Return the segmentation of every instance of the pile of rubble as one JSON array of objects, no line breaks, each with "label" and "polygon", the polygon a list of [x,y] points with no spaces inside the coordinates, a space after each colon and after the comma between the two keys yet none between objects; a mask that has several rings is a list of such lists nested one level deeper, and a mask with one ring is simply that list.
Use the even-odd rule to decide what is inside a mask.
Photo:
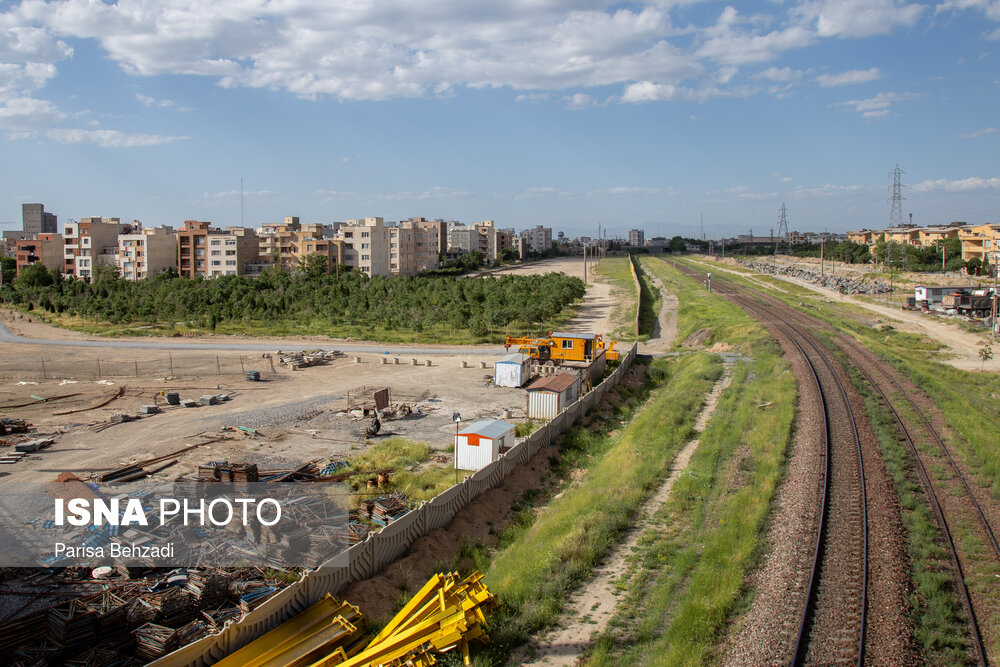
[{"label": "pile of rubble", "polygon": [[[16,664],[65,664],[69,660],[81,660],[76,664],[97,665],[132,664],[130,657],[146,662],[156,659],[175,649],[221,629],[226,622],[240,618],[264,602],[281,587],[280,572],[270,573],[258,568],[235,570],[165,570],[126,568],[107,568],[118,580],[107,579],[108,573],[100,572],[100,581],[106,588],[27,613],[8,617],[0,628],[0,653]],[[0,596],[27,595],[43,596],[57,594],[72,595],[73,587],[98,582],[92,579],[99,572],[83,568],[67,568],[59,571],[40,570],[26,576],[21,572],[10,571]],[[10,588],[11,579],[17,579],[17,588]]]},{"label": "pile of rubble", "polygon": [[758,273],[795,277],[819,286],[837,290],[843,294],[859,294],[874,295],[888,293],[890,289],[889,285],[879,280],[869,281],[832,275],[820,275],[812,271],[795,267],[781,266],[775,266],[769,263],[754,261],[740,261],[744,266]]},{"label": "pile of rubble", "polygon": [[325,364],[334,359],[344,356],[344,353],[336,350],[330,350],[316,349],[314,350],[304,350],[300,352],[285,352],[278,350],[275,354],[278,359],[280,364],[289,366],[293,370],[299,368]]}]

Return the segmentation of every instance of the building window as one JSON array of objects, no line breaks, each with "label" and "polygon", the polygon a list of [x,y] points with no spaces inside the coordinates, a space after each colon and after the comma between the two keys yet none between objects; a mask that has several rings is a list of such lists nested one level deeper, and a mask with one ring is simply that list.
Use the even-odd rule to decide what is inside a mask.
[{"label": "building window", "polygon": [[370,247],[368,243],[362,243],[361,248],[364,249],[369,249],[369,247]]},{"label": "building window", "polygon": [[370,260],[370,256],[368,255],[362,255],[361,258],[362,261],[366,261]]},{"label": "building window", "polygon": [[364,238],[368,238],[370,235],[370,233],[368,232],[362,232],[361,237]]}]

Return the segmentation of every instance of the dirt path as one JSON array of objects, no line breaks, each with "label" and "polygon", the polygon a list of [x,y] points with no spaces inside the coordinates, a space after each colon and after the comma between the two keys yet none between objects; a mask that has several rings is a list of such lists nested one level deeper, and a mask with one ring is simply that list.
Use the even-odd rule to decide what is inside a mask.
[{"label": "dirt path", "polygon": [[[668,499],[675,481],[687,466],[700,441],[696,438],[684,445],[671,464],[667,479],[660,487],[639,509],[638,520],[626,533],[622,542],[615,547],[595,570],[595,577],[582,589],[570,597],[556,628],[534,643],[520,649],[512,656],[509,665],[558,666],[574,665],[579,661],[594,635],[603,631],[613,616],[619,602],[616,582],[626,573],[629,558],[653,515]],[[702,433],[715,409],[722,392],[730,385],[735,365],[733,361],[726,361],[724,375],[717,381],[708,395],[695,423],[695,434]]]},{"label": "dirt path", "polygon": [[646,274],[660,292],[661,300],[661,306],[652,336],[648,341],[639,344],[639,353],[652,355],[665,353],[674,342],[678,333],[677,314],[679,303],[677,296],[667,291],[661,280],[646,270]]},{"label": "dirt path", "polygon": [[[955,323],[945,320],[938,316],[919,313],[886,306],[842,294],[835,290],[815,285],[805,280],[788,276],[775,276],[782,280],[805,287],[836,302],[847,303],[863,308],[879,315],[901,331],[922,334],[946,346],[938,355],[941,362],[963,370],[979,370],[981,363],[978,353],[981,341],[989,336],[989,331],[985,330],[981,333],[974,333],[963,330]],[[1000,371],[1000,358],[996,357],[982,367],[988,371]],[[717,263],[713,265],[713,270],[720,270],[746,277],[746,273],[734,270]]]}]

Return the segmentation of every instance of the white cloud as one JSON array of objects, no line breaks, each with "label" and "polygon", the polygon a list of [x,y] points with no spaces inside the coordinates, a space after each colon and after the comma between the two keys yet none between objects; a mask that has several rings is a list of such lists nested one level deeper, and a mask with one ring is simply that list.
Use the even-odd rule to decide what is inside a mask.
[{"label": "white cloud", "polygon": [[821,37],[860,38],[889,34],[899,27],[912,27],[920,17],[926,7],[918,4],[908,4],[904,1],[896,0],[813,0],[802,5],[794,11],[810,23],[815,22],[816,34]]},{"label": "white cloud", "polygon": [[853,100],[837,103],[831,106],[846,108],[861,113],[863,118],[870,119],[878,119],[888,117],[891,112],[891,105],[896,102],[912,100],[921,97],[915,93],[903,93],[881,92],[870,98],[857,100]]},{"label": "white cloud", "polygon": [[213,200],[232,199],[241,197],[248,198],[260,198],[271,197],[281,194],[275,191],[265,190],[247,190],[234,189],[230,190],[211,193],[204,193],[202,198],[206,200]]},{"label": "white cloud", "polygon": [[874,67],[867,70],[852,70],[833,75],[827,74],[820,75],[816,79],[817,83],[824,87],[831,87],[861,83],[873,81],[882,78],[882,74],[878,67]]},{"label": "white cloud", "polygon": [[58,143],[69,144],[92,144],[101,147],[144,147],[161,145],[189,139],[185,136],[173,136],[150,134],[130,134],[115,130],[99,130],[65,129],[56,128],[45,131],[45,136]]},{"label": "white cloud", "polygon": [[805,73],[801,70],[796,70],[790,67],[778,68],[773,66],[754,75],[755,79],[764,79],[781,83],[785,83],[796,82],[800,80]]},{"label": "white cloud", "polygon": [[658,101],[682,101],[703,103],[712,98],[721,97],[742,97],[751,94],[751,89],[745,86],[726,89],[715,87],[707,87],[699,89],[695,89],[669,84],[656,83],[651,81],[641,81],[627,86],[620,100],[625,103],[642,103]]},{"label": "white cloud", "polygon": [[515,97],[515,102],[526,102],[532,104],[536,104],[544,102],[549,99],[549,93],[527,93],[525,94],[520,94]]},{"label": "white cloud", "polygon": [[935,14],[947,12],[957,12],[969,10],[982,12],[987,19],[1000,22],[1000,1],[996,0],[949,0],[935,5]]},{"label": "white cloud", "polygon": [[174,108],[178,111],[186,112],[191,110],[188,107],[177,107],[173,101],[164,99],[162,100],[158,99],[138,93],[136,93],[136,99],[146,107],[165,108]]},{"label": "white cloud", "polygon": [[554,195],[556,193],[556,189],[552,187],[533,187],[527,189],[515,196],[515,199],[519,200],[540,198],[544,196]]},{"label": "white cloud", "polygon": [[677,190],[671,187],[664,188],[633,186],[618,186],[609,188],[589,191],[586,195],[591,197],[608,196],[634,196],[647,195],[666,194],[672,196],[677,194]]},{"label": "white cloud", "polygon": [[790,195],[800,197],[835,197],[858,192],[865,190],[864,186],[858,185],[843,186],[830,184],[816,187],[797,187]]},{"label": "white cloud", "polygon": [[579,110],[591,107],[596,105],[596,101],[589,95],[582,93],[577,93],[571,96],[563,98],[566,103],[566,108],[572,110]]},{"label": "white cloud", "polygon": [[965,192],[984,191],[1000,189],[1000,178],[996,177],[988,178],[970,177],[965,179],[953,180],[942,179],[930,180],[911,186],[911,192]]},{"label": "white cloud", "polygon": [[813,39],[812,33],[803,25],[792,25],[780,30],[775,30],[765,34],[757,34],[740,27],[745,21],[732,6],[728,6],[720,16],[716,25],[704,31],[706,36],[705,40],[697,51],[698,56],[715,61],[723,65],[744,65],[765,62],[776,58],[785,51],[809,45]]},{"label": "white cloud", "polygon": [[997,132],[997,129],[993,127],[989,127],[967,134],[959,135],[959,138],[968,139],[973,139],[991,135]]},{"label": "white cloud", "polygon": [[65,116],[49,101],[28,97],[15,97],[0,101],[0,128],[15,130],[33,130],[51,126],[63,120]]}]

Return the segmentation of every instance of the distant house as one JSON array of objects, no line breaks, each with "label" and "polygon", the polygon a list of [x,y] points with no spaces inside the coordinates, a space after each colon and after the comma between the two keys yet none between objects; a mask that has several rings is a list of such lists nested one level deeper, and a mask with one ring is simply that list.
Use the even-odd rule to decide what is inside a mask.
[{"label": "distant house", "polygon": [[528,419],[551,419],[557,416],[559,412],[577,401],[580,393],[580,381],[577,373],[561,373],[551,376],[539,378],[526,387],[527,395],[527,404],[526,411]]},{"label": "distant house", "polygon": [[514,425],[498,420],[484,420],[475,422],[456,433],[455,440],[455,468],[459,470],[480,470],[494,461],[499,457],[501,447],[506,448],[512,447],[515,443],[515,429]]}]

